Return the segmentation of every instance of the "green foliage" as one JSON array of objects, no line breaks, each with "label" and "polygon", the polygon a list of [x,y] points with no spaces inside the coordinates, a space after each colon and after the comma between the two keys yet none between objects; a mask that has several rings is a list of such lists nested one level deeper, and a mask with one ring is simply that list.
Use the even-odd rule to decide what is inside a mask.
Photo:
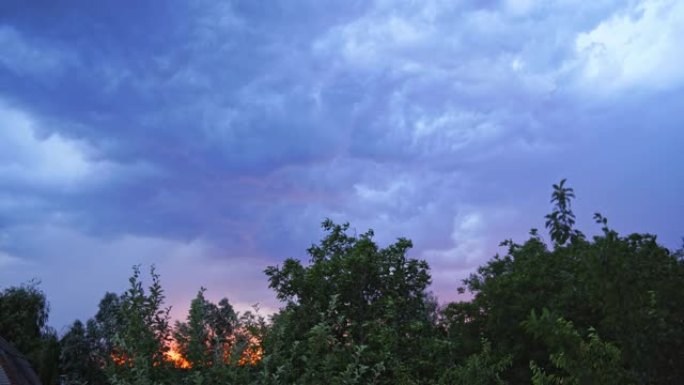
[{"label": "green foliage", "polygon": [[[254,353],[260,347],[254,343],[263,339],[267,326],[263,317],[258,314],[258,307],[238,315],[226,298],[215,304],[205,299],[203,287],[192,302],[186,322],[177,322],[173,330],[169,324],[169,309],[163,307],[164,295],[160,280],[153,267],[150,274],[152,283],[145,290],[140,275],[140,269],[136,266],[129,281],[129,289],[121,295],[107,293],[101,300],[97,314],[85,326],[79,321],[75,322],[62,339],[61,362],[64,382],[68,385],[95,384],[100,385],[214,384],[219,383],[254,384],[261,368],[241,359]],[[172,345],[191,364],[192,368],[180,368],[166,356]]]},{"label": "green foliage", "polygon": [[55,331],[46,325],[49,313],[49,307],[44,292],[38,288],[39,282],[34,281],[15,287],[9,287],[0,292],[0,335],[11,343],[28,358],[44,385],[56,384],[59,376],[59,346]]},{"label": "green foliage", "polygon": [[546,216],[546,228],[549,229],[551,238],[554,243],[559,246],[565,245],[572,237],[584,237],[581,233],[573,229],[575,222],[575,216],[571,209],[571,200],[575,198],[574,190],[565,186],[566,179],[564,179],[558,184],[554,184],[551,202],[555,204],[552,212]]},{"label": "green foliage", "polygon": [[75,321],[60,341],[61,350],[60,361],[62,376],[65,385],[109,385],[110,383],[107,373],[112,376],[115,370],[112,358],[114,353],[121,354],[116,346],[117,334],[123,329],[123,315],[121,311],[121,297],[113,293],[106,293],[100,302],[97,314],[84,325],[81,321]]},{"label": "green foliage", "polygon": [[[355,378],[360,383],[413,383],[434,375],[422,362],[429,360],[424,349],[431,344],[433,330],[431,305],[425,290],[430,281],[427,262],[406,258],[406,252],[412,245],[410,241],[401,238],[395,243],[385,248],[379,248],[373,240],[373,232],[369,231],[357,237],[348,234],[349,224],[338,225],[327,219],[322,225],[327,234],[320,244],[309,247],[310,265],[304,266],[299,260],[287,259],[281,268],[272,266],[266,269],[270,287],[274,289],[278,298],[287,303],[286,307],[275,317],[265,347],[269,354],[265,366],[270,383],[288,383],[317,384],[324,380],[345,383]],[[344,381],[340,375],[347,373]]]},{"label": "green foliage", "polygon": [[523,326],[531,311],[545,308],[571,322],[580,330],[588,330],[593,327],[603,338],[621,351],[622,367],[641,383],[662,384],[676,383],[684,374],[684,370],[680,365],[684,343],[684,326],[681,322],[684,316],[684,293],[681,289],[684,278],[684,265],[677,255],[657,244],[655,237],[647,234],[634,234],[622,237],[608,227],[607,220],[601,215],[594,216],[604,232],[590,241],[571,227],[575,218],[570,209],[570,198],[574,197],[572,190],[562,183],[554,187],[555,215],[547,217],[555,247],[551,251],[535,233],[523,244],[505,242],[508,249],[504,256],[496,256],[464,282],[475,298],[463,308],[468,324],[461,329],[461,333],[469,332],[466,342],[483,336],[497,343],[498,351],[513,354],[513,364],[504,376],[513,384],[529,382],[529,361],[535,361],[539,367],[549,367],[554,351],[546,344],[528,334]]},{"label": "green foliage", "polygon": [[42,346],[42,337],[46,329],[46,323],[48,319],[49,307],[45,295],[38,287],[39,282],[33,281],[17,287],[9,287],[0,292],[0,335],[12,343],[22,352],[36,361]]},{"label": "green foliage", "polygon": [[[212,312],[212,304],[204,298],[205,289],[203,287],[198,293],[196,298],[192,300],[187,321],[187,323],[177,322],[176,327],[175,338],[178,343],[180,352],[186,357],[193,367],[199,369],[211,366],[213,361],[216,359],[214,351],[220,349],[222,350],[221,343],[225,343],[220,336],[212,336],[213,332],[210,322],[210,315]],[[222,362],[223,351],[217,351],[218,357],[218,361]]]},{"label": "green foliage", "polygon": [[166,383],[170,377],[168,369],[170,365],[164,358],[164,354],[168,351],[168,343],[171,339],[169,324],[169,308],[163,308],[164,295],[158,275],[153,266],[150,272],[152,282],[146,293],[140,278],[140,269],[136,266],[133,270],[133,274],[129,281],[130,287],[121,297],[117,307],[117,324],[112,343],[113,348],[112,353],[124,364],[118,365],[113,363],[111,359],[107,361],[109,377],[112,384],[117,385],[153,385]]},{"label": "green foliage", "polygon": [[88,384],[89,358],[91,347],[87,340],[85,327],[81,321],[77,320],[72,325],[70,329],[62,338],[60,342],[62,347],[60,358],[62,370],[65,372],[64,381],[68,384]]},{"label": "green foliage", "polygon": [[56,331],[50,328],[41,336],[41,346],[38,361],[36,365],[38,375],[43,385],[57,385],[58,383],[60,372],[59,366],[60,350],[60,346]]},{"label": "green foliage", "polygon": [[76,320],[72,325],[68,331],[60,341],[60,365],[63,376],[64,385],[103,385],[108,383],[103,370],[103,357],[99,357],[100,351],[97,345],[97,335],[94,323],[91,320],[86,327],[81,321]]},{"label": "green foliage", "polygon": [[[266,382],[276,384],[298,382],[305,384],[325,383],[336,384],[370,384],[378,382],[378,378],[385,370],[383,362],[369,363],[367,346],[355,344],[350,335],[344,332],[346,321],[339,313],[338,302],[336,296],[330,303],[330,308],[320,317],[321,321],[309,329],[302,340],[295,341],[291,350],[281,350],[275,354],[271,353],[267,359],[269,362],[284,357],[290,360],[278,367],[276,371],[267,375],[271,381]],[[280,321],[273,326],[279,328],[287,327],[291,323],[282,321],[286,317],[291,316],[292,313],[281,314]],[[298,378],[286,379],[294,372],[300,373]],[[275,334],[272,338],[276,340]]]},{"label": "green foliage", "polygon": [[485,340],[482,343],[482,350],[480,353],[471,355],[462,363],[452,368],[446,370],[439,380],[439,384],[450,385],[505,385],[506,383],[501,377],[502,372],[511,365],[511,358],[509,354],[502,357],[496,357],[491,348],[491,344]]},{"label": "green foliage", "polygon": [[552,315],[546,308],[539,318],[533,310],[527,321],[523,322],[523,327],[536,338],[542,340],[551,352],[549,359],[555,373],[550,373],[541,368],[533,360],[530,364],[533,373],[532,378],[533,385],[545,385],[558,384],[579,385],[588,384],[617,385],[633,383],[628,378],[625,370],[622,366],[620,350],[613,344],[602,341],[593,327],[588,329],[586,338],[582,337],[571,322],[566,320],[561,317]]},{"label": "green foliage", "polygon": [[183,378],[183,382],[187,384],[211,384],[229,381],[233,383],[251,383],[256,375],[257,370],[247,363],[244,357],[249,356],[255,337],[258,341],[262,337],[266,322],[259,315],[248,311],[241,315],[237,314],[226,298],[221,299],[217,305],[204,298],[205,289],[203,287],[192,302],[186,322],[177,322],[174,333],[174,337],[178,345],[179,351],[191,364],[191,368]]}]

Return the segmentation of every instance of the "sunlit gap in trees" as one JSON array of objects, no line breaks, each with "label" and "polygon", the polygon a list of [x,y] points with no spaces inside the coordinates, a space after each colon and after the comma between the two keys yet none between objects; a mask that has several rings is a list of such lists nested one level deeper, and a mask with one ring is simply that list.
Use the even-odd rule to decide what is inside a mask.
[{"label": "sunlit gap in trees", "polygon": [[[264,355],[264,351],[259,338],[251,333],[245,328],[239,328],[234,335],[230,337],[223,350],[223,364],[230,365],[233,363],[231,357],[237,342],[239,338],[244,346],[240,354],[240,358],[234,363],[238,366],[255,366],[260,362]],[[192,363],[182,354],[176,341],[172,341],[167,344],[168,349],[164,353],[164,360],[179,369],[188,369],[192,368]],[[123,353],[112,352],[110,356],[114,365],[134,367],[132,359]]]},{"label": "sunlit gap in trees", "polygon": [[165,352],[165,361],[172,363],[174,367],[184,369],[188,369],[192,367],[191,363],[179,352],[178,348],[177,343],[173,342],[174,343],[169,344],[169,350]]}]

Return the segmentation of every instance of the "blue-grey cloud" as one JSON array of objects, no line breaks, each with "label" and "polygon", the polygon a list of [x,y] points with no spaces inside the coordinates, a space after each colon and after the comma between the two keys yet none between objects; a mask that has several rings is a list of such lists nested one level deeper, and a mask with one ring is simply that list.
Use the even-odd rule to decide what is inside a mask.
[{"label": "blue-grey cloud", "polygon": [[[434,290],[444,299],[453,298],[458,281],[495,252],[500,239],[524,237],[529,227],[541,227],[548,203],[548,185],[566,176],[577,189],[580,224],[591,228],[591,213],[602,210],[619,230],[656,232],[669,247],[677,247],[684,219],[672,214],[683,211],[684,172],[680,160],[684,70],[681,40],[684,6],[674,0],[609,1],[535,0],[390,2],[386,1],[319,2],[179,1],[131,6],[84,1],[58,5],[7,1],[0,5],[0,283],[9,285],[37,276],[42,279],[53,303],[55,325],[90,315],[101,293],[119,288],[133,263],[157,263],[168,278],[173,303],[182,304],[200,284],[243,305],[258,301],[275,309],[261,270],[289,256],[304,257],[304,249],[321,235],[318,225],[324,217],[350,222],[359,233],[372,226],[383,244],[403,235],[414,240],[416,256],[426,258],[434,268]],[[59,286],[66,274],[71,286]]]}]

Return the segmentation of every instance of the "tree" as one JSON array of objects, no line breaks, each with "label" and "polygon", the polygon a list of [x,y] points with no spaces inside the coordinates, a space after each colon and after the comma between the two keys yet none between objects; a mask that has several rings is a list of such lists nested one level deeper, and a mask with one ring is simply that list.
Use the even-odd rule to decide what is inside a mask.
[{"label": "tree", "polygon": [[306,266],[296,259],[287,259],[281,267],[271,266],[266,269],[270,287],[274,289],[278,298],[287,304],[273,320],[273,328],[266,342],[266,370],[269,376],[285,382],[318,383],[326,378],[332,383],[343,380],[339,376],[347,371],[348,365],[358,361],[359,368],[366,368],[357,380],[361,383],[414,383],[435,375],[422,363],[431,361],[427,354],[433,331],[431,308],[426,291],[427,285],[431,282],[427,262],[405,257],[412,245],[409,240],[401,238],[395,243],[382,249],[373,241],[372,229],[358,237],[347,234],[349,224],[338,225],[327,219],[322,228],[328,233],[320,243],[309,248],[310,264]]},{"label": "tree", "polygon": [[47,326],[49,307],[45,294],[38,286],[39,282],[33,281],[23,285],[4,289],[0,294],[0,335],[11,343],[28,358],[42,382],[46,385],[56,384],[58,377],[59,346],[55,331]]},{"label": "tree", "polygon": [[38,288],[39,282],[33,281],[17,287],[9,287],[0,292],[0,335],[12,343],[22,352],[35,362],[37,358],[34,354],[41,350],[42,336],[45,331],[49,313],[49,307],[44,292]]},{"label": "tree", "polygon": [[213,370],[230,364],[232,360],[239,360],[231,355],[236,344],[236,331],[238,327],[238,320],[237,315],[227,299],[223,298],[217,305],[209,301],[204,297],[205,289],[201,288],[196,297],[191,304],[186,322],[176,322],[174,336],[180,352],[188,361],[194,371],[200,371],[208,368]]},{"label": "tree", "polygon": [[551,238],[555,244],[560,246],[565,245],[568,240],[572,237],[582,237],[581,233],[572,229],[575,223],[575,216],[571,209],[571,200],[575,198],[573,189],[565,186],[566,179],[562,179],[559,184],[554,184],[551,203],[554,203],[554,210],[546,216],[546,228],[549,229]]},{"label": "tree", "polygon": [[263,317],[251,312],[238,315],[225,297],[216,305],[204,297],[205,289],[201,289],[191,305],[186,322],[177,322],[174,331],[169,327],[169,309],[163,307],[164,295],[159,276],[151,267],[151,283],[146,291],[141,280],[139,267],[135,265],[128,290],[122,294],[107,293],[100,302],[98,313],[85,326],[78,320],[63,338],[63,365],[67,384],[95,384],[132,385],[178,383],[198,385],[230,382],[235,383],[252,383],[258,372],[257,365],[263,353],[260,342],[266,327]]},{"label": "tree", "polygon": [[171,373],[167,370],[170,365],[164,357],[169,348],[168,344],[171,339],[169,324],[169,308],[163,308],[164,296],[159,277],[153,266],[150,271],[151,283],[146,292],[140,279],[140,268],[136,265],[133,269],[133,274],[129,280],[130,285],[128,290],[121,295],[117,308],[117,319],[119,323],[114,334],[112,351],[108,363],[108,376],[111,382],[116,385],[149,385],[162,384],[168,381]]},{"label": "tree", "polygon": [[[198,293],[196,298],[192,300],[186,324],[178,321],[177,320],[174,335],[180,352],[190,363],[194,369],[199,370],[207,367],[211,367],[213,363],[221,363],[223,360],[223,351],[222,343],[227,341],[218,341],[217,337],[213,335],[213,331],[211,327],[211,314],[214,310],[212,304],[204,298],[205,289],[203,287]],[[216,351],[221,348],[221,352]],[[219,362],[215,362],[217,357]]]},{"label": "tree", "polygon": [[48,327],[41,337],[41,347],[37,364],[37,369],[39,377],[43,385],[57,385],[59,380],[60,371],[59,367],[60,359],[60,348],[59,339],[55,330]]},{"label": "tree", "polygon": [[439,381],[440,384],[449,385],[505,385],[506,383],[501,377],[502,372],[510,365],[511,361],[510,355],[506,355],[502,357],[496,357],[492,351],[491,344],[485,340],[482,343],[482,352],[471,355],[462,363],[454,367],[445,370]]},{"label": "tree", "polygon": [[474,297],[468,305],[461,305],[467,325],[459,330],[469,333],[464,340],[469,341],[482,337],[497,343],[496,352],[512,354],[512,366],[502,377],[514,384],[529,382],[529,362],[534,361],[539,368],[554,367],[555,350],[540,338],[534,338],[523,326],[531,311],[545,309],[571,323],[578,330],[594,330],[601,340],[620,350],[622,367],[630,373],[630,377],[642,383],[671,384],[684,376],[684,369],[676,362],[683,362],[684,336],[684,292],[680,289],[684,279],[684,264],[680,256],[657,244],[655,236],[647,234],[633,234],[623,237],[608,227],[608,221],[601,215],[595,216],[604,233],[588,241],[579,231],[573,229],[574,215],[570,209],[573,192],[563,181],[553,191],[554,212],[546,218],[555,247],[550,250],[534,231],[525,243],[504,242],[508,249],[503,256],[497,255],[466,280],[465,284]]},{"label": "tree", "polygon": [[76,320],[71,326],[67,332],[60,341],[60,367],[63,374],[64,385],[103,385],[108,383],[101,365],[103,361],[99,356],[100,352],[97,345],[97,337],[93,334],[95,329],[91,320],[86,327],[81,321]]},{"label": "tree", "polygon": [[524,328],[536,338],[540,339],[551,349],[550,360],[552,373],[540,367],[533,360],[530,364],[533,385],[560,385],[564,384],[573,385],[591,384],[614,385],[631,384],[636,382],[629,379],[625,370],[622,366],[620,350],[615,346],[600,339],[595,329],[589,328],[586,334],[586,339],[582,337],[571,322],[553,314],[544,308],[540,317],[533,311],[523,324]]}]

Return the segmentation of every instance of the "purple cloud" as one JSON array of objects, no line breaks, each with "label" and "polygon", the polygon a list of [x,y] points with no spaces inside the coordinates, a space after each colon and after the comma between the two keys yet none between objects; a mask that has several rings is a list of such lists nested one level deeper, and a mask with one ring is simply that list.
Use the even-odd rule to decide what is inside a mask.
[{"label": "purple cloud", "polygon": [[413,3],[347,2],[324,6],[319,2],[175,2],[132,8],[88,2],[66,6],[28,6],[22,2],[5,2],[0,7],[0,209],[0,285],[13,285],[34,277],[41,278],[53,307],[52,324],[59,328],[76,318],[89,318],[106,290],[122,290],[133,263],[157,264],[173,304],[181,311],[202,284],[217,298],[226,295],[243,309],[257,301],[270,310],[278,308],[261,270],[288,257],[306,258],[304,250],[321,235],[318,225],[324,217],[350,222],[359,233],[373,227],[381,244],[402,236],[414,239],[414,256],[426,258],[433,268],[434,290],[444,301],[455,297],[459,280],[492,255],[503,238],[522,239],[531,227],[542,227],[551,184],[566,176],[577,192],[576,212],[581,226],[592,232],[591,213],[601,210],[618,230],[656,233],[668,247],[678,247],[684,220],[673,213],[684,212],[680,197],[684,190],[684,168],[679,167],[684,118],[681,30],[684,8],[677,1],[600,1],[589,4],[572,1],[493,1],[447,2],[433,0]]}]

